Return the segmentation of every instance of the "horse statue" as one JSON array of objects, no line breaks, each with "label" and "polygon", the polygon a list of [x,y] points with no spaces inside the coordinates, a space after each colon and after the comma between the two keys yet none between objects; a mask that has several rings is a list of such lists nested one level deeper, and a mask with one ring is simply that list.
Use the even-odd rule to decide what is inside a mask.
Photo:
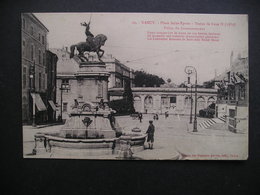
[{"label": "horse statue", "polygon": [[89,52],[96,52],[99,60],[100,62],[104,62],[101,59],[101,58],[104,54],[104,50],[101,49],[101,45],[102,47],[105,43],[107,39],[107,37],[106,36],[102,34],[98,34],[97,36],[93,38],[93,43],[87,42],[80,42],[76,44],[72,45],[71,45],[70,49],[71,53],[70,54],[70,58],[72,58],[74,57],[74,53],[75,49],[76,48],[79,53],[78,52],[78,57],[83,61],[88,61],[88,58],[84,56],[84,52],[88,51]]}]

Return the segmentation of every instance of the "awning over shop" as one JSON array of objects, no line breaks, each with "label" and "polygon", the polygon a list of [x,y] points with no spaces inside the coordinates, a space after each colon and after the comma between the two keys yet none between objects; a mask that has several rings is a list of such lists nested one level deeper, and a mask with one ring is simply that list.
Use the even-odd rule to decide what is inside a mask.
[{"label": "awning over shop", "polygon": [[32,98],[35,98],[35,102],[38,110],[41,111],[47,110],[46,106],[45,105],[42,100],[40,95],[35,93],[33,93],[35,94],[31,93]]},{"label": "awning over shop", "polygon": [[58,110],[53,101],[51,100],[48,101],[54,111]]}]

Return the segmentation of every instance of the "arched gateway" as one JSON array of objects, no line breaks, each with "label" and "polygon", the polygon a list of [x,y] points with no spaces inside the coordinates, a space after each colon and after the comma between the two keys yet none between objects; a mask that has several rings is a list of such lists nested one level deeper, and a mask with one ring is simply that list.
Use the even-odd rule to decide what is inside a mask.
[{"label": "arched gateway", "polygon": [[146,96],[144,100],[144,109],[145,113],[153,113],[153,97],[151,96]]},{"label": "arched gateway", "polygon": [[141,108],[141,97],[139,96],[135,96],[134,99],[134,107],[136,112],[141,112],[142,111]]}]

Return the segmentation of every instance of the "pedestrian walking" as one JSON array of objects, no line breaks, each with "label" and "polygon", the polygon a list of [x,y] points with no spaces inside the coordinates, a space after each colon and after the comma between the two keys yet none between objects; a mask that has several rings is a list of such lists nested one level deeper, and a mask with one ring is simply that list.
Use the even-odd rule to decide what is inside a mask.
[{"label": "pedestrian walking", "polygon": [[78,99],[74,99],[74,105],[72,105],[72,108],[73,112],[78,113],[78,108],[79,104],[77,100]]},{"label": "pedestrian walking", "polygon": [[154,120],[158,120],[159,118],[158,114],[154,114],[153,118]]},{"label": "pedestrian walking", "polygon": [[142,117],[143,119],[142,113],[138,113],[138,116],[141,123],[142,121]]},{"label": "pedestrian walking", "polygon": [[165,118],[168,118],[168,111],[166,111],[165,114]]},{"label": "pedestrian walking", "polygon": [[153,124],[153,122],[151,119],[149,122],[149,126],[147,131],[146,132],[147,136],[148,134],[147,140],[149,148],[149,149],[153,149],[154,137],[155,128]]}]

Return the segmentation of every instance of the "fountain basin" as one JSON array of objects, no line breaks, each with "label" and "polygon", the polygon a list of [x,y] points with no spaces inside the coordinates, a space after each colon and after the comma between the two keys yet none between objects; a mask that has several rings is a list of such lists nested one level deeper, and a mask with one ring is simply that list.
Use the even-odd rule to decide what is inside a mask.
[{"label": "fountain basin", "polygon": [[130,141],[130,145],[133,146],[143,146],[147,135],[146,134],[138,133],[127,133],[120,137],[120,140],[128,140]]},{"label": "fountain basin", "polygon": [[75,154],[81,154],[80,158],[91,155],[101,155],[116,154],[119,152],[125,152],[126,148],[133,148],[134,151],[139,151],[144,149],[144,144],[146,135],[140,132],[127,132],[123,133],[121,128],[113,116],[113,112],[109,109],[99,109],[88,104],[84,104],[79,108],[78,106],[76,111],[70,114],[69,118],[58,133],[39,133],[35,134],[35,147],[32,152],[36,154],[43,151],[48,152],[53,156],[58,153],[64,156],[72,156]]},{"label": "fountain basin", "polygon": [[113,149],[113,145],[115,145],[115,141],[119,138],[115,138],[93,139],[87,138],[89,139],[74,139],[58,137],[56,136],[46,135],[44,136],[48,143],[50,148],[55,147],[67,148],[82,149],[104,148],[109,148]]},{"label": "fountain basin", "polygon": [[146,138],[146,134],[136,133],[128,133],[123,135],[118,138],[107,138],[89,139],[91,138],[85,139],[75,139],[60,137],[58,133],[48,134],[37,133],[35,136],[35,146],[34,150],[36,154],[43,151],[49,152],[58,151],[64,151],[67,149],[74,150],[74,152],[79,151],[84,152],[89,155],[98,155],[117,154],[120,150],[121,146],[125,144],[129,144],[134,152],[138,152],[143,150],[144,143]]},{"label": "fountain basin", "polygon": [[60,131],[60,136],[65,138],[80,139],[84,139],[89,138],[87,139],[102,138],[114,138],[115,136],[115,131],[111,130],[103,130],[87,129],[89,130],[83,129],[65,129]]}]

